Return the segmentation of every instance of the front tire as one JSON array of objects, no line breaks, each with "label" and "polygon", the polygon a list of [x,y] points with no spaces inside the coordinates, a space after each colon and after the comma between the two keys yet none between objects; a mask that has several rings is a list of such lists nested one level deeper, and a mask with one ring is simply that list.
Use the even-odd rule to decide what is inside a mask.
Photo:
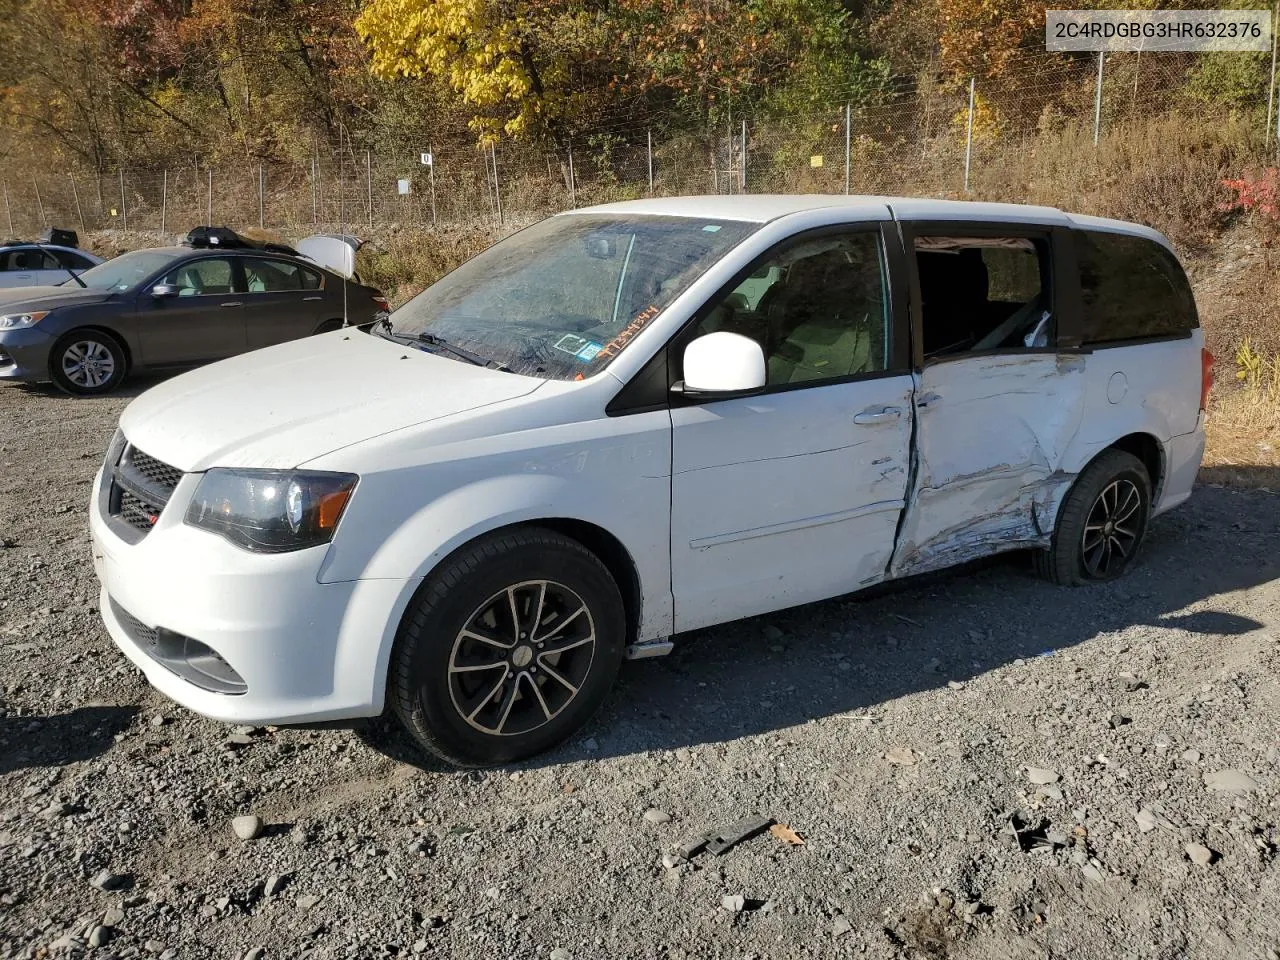
[{"label": "front tire", "polygon": [[626,625],[623,604],[616,583],[600,560],[578,542],[549,530],[531,528],[490,535],[458,551],[425,581],[403,622],[392,658],[388,697],[407,730],[427,752],[458,766],[483,766],[518,761],[551,748],[582,727],[601,705],[616,678],[625,647]]},{"label": "front tire", "polygon": [[1052,582],[1073,586],[1116,579],[1129,568],[1144,539],[1151,510],[1151,480],[1145,465],[1135,456],[1117,449],[1110,449],[1103,452],[1082,471],[1063,502],[1050,549],[1035,555],[1038,573]]},{"label": "front tire", "polygon": [[120,341],[113,336],[98,330],[74,330],[56,342],[50,354],[50,372],[55,385],[69,394],[85,396],[106,394],[117,388],[126,374],[127,359]]}]

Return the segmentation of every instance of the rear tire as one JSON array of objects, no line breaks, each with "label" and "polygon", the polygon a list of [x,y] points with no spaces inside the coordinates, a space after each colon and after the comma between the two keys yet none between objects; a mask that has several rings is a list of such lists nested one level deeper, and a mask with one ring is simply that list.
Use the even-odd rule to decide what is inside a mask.
[{"label": "rear tire", "polygon": [[124,348],[116,337],[102,331],[82,329],[72,331],[58,340],[51,351],[49,364],[51,377],[58,387],[69,394],[84,396],[106,394],[117,388],[126,374],[127,360]]},{"label": "rear tire", "polygon": [[1120,576],[1129,568],[1144,539],[1151,510],[1151,481],[1145,465],[1133,455],[1117,449],[1107,449],[1081,472],[1060,508],[1050,549],[1036,553],[1034,560],[1038,574],[1055,583],[1074,586],[1112,580]]},{"label": "rear tire", "polygon": [[617,585],[601,561],[578,542],[547,529],[529,528],[491,535],[459,550],[425,580],[403,621],[390,666],[389,700],[405,727],[426,751],[454,765],[473,767],[518,761],[553,747],[582,727],[601,705],[617,676],[627,635],[624,608]]}]

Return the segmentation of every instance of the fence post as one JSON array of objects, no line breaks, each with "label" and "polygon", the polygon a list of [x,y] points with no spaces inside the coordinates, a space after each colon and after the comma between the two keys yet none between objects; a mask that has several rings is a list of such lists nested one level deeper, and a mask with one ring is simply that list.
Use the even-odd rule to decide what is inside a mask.
[{"label": "fence post", "polygon": [[76,184],[74,176],[69,176],[71,183],[78,219],[80,223],[82,231],[87,232],[87,228],[84,217],[78,192],[78,188]]},{"label": "fence post", "polygon": [[430,147],[432,155],[432,163],[428,165],[429,171],[430,194],[431,200],[432,222],[434,228],[437,224],[436,193],[434,178],[434,171],[436,155],[433,147]]},{"label": "fence post", "polygon": [[118,170],[119,176],[121,199],[121,204],[122,226],[124,230],[128,231],[127,209],[123,168]]},{"label": "fence post", "polygon": [[652,135],[651,129],[647,131],[647,151],[648,173],[648,192],[652,196],[654,188],[653,163]]},{"label": "fence post", "polygon": [[9,233],[10,238],[13,238],[15,233],[13,224],[7,180],[3,182],[3,190],[6,212],[8,221]]},{"label": "fence post", "polygon": [[[1276,85],[1277,45],[1277,20],[1280,16],[1280,3],[1276,3],[1272,20],[1272,51],[1267,112],[1264,150],[1269,150],[1272,134],[1272,122]],[[1277,136],[1280,136],[1280,131],[1277,131]]]},{"label": "fence post", "polygon": [[975,90],[975,78],[971,77],[969,88],[968,112],[966,138],[966,144],[964,166],[964,192],[969,193],[973,122],[974,118]]},{"label": "fence post", "polygon": [[373,199],[372,182],[371,159],[371,150],[366,149],[366,169],[368,216],[368,226],[371,231],[373,228]]},{"label": "fence post", "polygon": [[260,161],[259,168],[258,186],[259,202],[259,225],[260,229],[265,229],[265,205],[264,194],[265,190],[264,175],[264,165]]},{"label": "fence post", "polygon": [[576,209],[576,189],[574,168],[571,142],[570,140],[567,149],[568,158],[569,180],[569,184],[571,207]]},{"label": "fence post", "polygon": [[38,206],[40,222],[42,229],[45,223],[45,213],[39,188],[38,181],[33,177],[33,184]]},{"label": "fence post", "polygon": [[1099,51],[1098,58],[1098,67],[1095,96],[1094,125],[1094,133],[1093,138],[1094,146],[1097,147],[1099,142],[1102,99],[1103,71],[1105,55],[1105,51]]},{"label": "fence post", "polygon": [[851,113],[850,104],[846,103],[844,112],[845,116],[845,153],[844,176],[844,192],[847,196],[850,192],[851,180]]},{"label": "fence post", "polygon": [[747,175],[748,146],[747,143],[747,124],[745,118],[741,122],[741,149],[740,192],[746,193]]},{"label": "fence post", "polygon": [[160,232],[165,234],[167,221],[167,191],[168,173],[167,168],[163,171],[162,192],[162,202],[160,226]]},{"label": "fence post", "polygon": [[313,226],[318,224],[318,208],[317,185],[317,157],[313,152],[313,157],[311,163],[311,187],[313,207]]},{"label": "fence post", "polygon": [[208,178],[207,201],[207,219],[206,223],[209,227],[213,225],[213,183],[212,170],[210,166],[207,171]]},{"label": "fence post", "polygon": [[495,200],[500,226],[504,225],[504,217],[500,193],[499,174],[496,159],[496,143],[491,142],[491,155],[493,166],[494,186]]}]

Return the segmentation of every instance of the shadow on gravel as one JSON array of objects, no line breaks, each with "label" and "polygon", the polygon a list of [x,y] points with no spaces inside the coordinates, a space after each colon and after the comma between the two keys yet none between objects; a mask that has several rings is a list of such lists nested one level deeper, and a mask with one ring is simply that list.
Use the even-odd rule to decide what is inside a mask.
[{"label": "shadow on gravel", "polygon": [[154,386],[185,371],[175,370],[162,373],[147,373],[127,377],[122,386],[103,397],[85,397],[68,394],[50,382],[37,384],[23,383],[5,384],[0,386],[21,391],[34,398],[65,401],[71,403],[91,403],[105,398],[132,399]]},{"label": "shadow on gravel", "polygon": [[[1149,627],[1152,637],[1173,656],[1183,633],[1236,636],[1261,628],[1261,623],[1227,610],[1230,594],[1280,577],[1280,559],[1273,546],[1280,529],[1280,500],[1267,492],[1200,486],[1188,505],[1154,521],[1140,563],[1124,577],[1112,583],[1080,588],[1056,587],[1033,577],[1026,556],[1013,554],[955,570],[892,584],[867,592],[682,635],[667,658],[624,664],[619,684],[599,716],[570,743],[520,766],[537,767],[571,761],[726,742],[848,713],[877,714],[887,702],[961,682],[1021,659],[1054,655],[1098,638],[1112,644],[1115,675],[1135,669],[1124,653],[1133,637],[1110,636],[1134,628]],[[372,747],[398,761],[431,771],[449,769],[426,759],[394,721],[381,720],[356,733]],[[859,724],[847,724],[849,738],[859,737]]]},{"label": "shadow on gravel", "polygon": [[131,723],[139,709],[134,706],[89,706],[50,716],[0,716],[0,775],[31,767],[45,767],[60,766],[93,758],[107,751],[114,744],[114,737]]}]

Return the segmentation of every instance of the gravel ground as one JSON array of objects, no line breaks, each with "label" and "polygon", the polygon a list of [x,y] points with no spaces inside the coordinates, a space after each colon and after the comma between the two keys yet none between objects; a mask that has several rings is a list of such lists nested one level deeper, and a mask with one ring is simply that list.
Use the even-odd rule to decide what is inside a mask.
[{"label": "gravel ground", "polygon": [[[573,742],[532,764],[464,774],[427,765],[389,722],[349,730],[232,728],[198,718],[155,694],[110,643],[98,619],[85,519],[90,482],[125,398],[83,401],[35,388],[0,386],[0,959],[74,952],[116,958],[603,957],[1280,957],[1279,769],[1280,499],[1266,492],[1202,486],[1188,505],[1153,524],[1143,563],[1117,584],[1073,591],[1036,582],[1017,557],[852,600],[833,601],[684,636],[671,658],[629,664],[603,713]],[[672,857],[672,847],[712,827],[756,814],[791,827],[802,845],[763,832],[718,856]]]}]

